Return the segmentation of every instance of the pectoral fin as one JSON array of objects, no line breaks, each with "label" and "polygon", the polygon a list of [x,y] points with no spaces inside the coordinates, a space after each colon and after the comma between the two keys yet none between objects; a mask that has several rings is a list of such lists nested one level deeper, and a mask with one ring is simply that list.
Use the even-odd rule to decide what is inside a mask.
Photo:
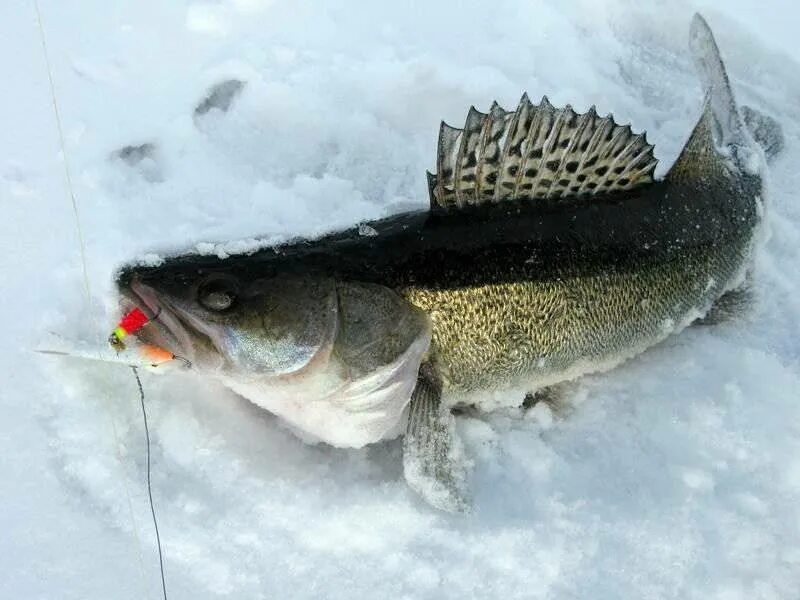
[{"label": "pectoral fin", "polygon": [[441,385],[433,367],[428,362],[420,368],[417,384],[412,396],[403,450],[404,475],[408,485],[434,507],[449,512],[467,512],[470,507],[467,480],[468,470],[461,441],[456,434],[454,416],[441,405]]}]

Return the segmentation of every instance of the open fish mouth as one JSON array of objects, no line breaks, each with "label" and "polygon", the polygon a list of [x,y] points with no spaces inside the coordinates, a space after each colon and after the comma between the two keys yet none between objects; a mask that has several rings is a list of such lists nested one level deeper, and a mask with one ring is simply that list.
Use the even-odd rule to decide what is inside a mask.
[{"label": "open fish mouth", "polygon": [[177,311],[165,300],[159,298],[158,294],[149,286],[134,277],[129,286],[131,293],[127,299],[138,305],[144,305],[150,316],[149,326],[144,328],[136,334],[140,341],[165,348],[191,361],[195,360],[194,347],[189,333],[177,315]]}]

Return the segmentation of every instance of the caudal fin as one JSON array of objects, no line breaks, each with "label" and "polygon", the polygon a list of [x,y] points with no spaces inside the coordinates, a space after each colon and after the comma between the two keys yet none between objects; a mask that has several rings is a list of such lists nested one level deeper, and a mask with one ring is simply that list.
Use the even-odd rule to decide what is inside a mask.
[{"label": "caudal fin", "polygon": [[720,173],[734,171],[755,175],[759,172],[762,159],[751,136],[740,115],[723,61],[711,30],[703,17],[695,13],[691,24],[689,47],[705,92],[705,100],[703,112],[680,156],[666,178],[673,181],[690,178],[706,178],[713,172]]},{"label": "caudal fin", "polygon": [[690,49],[699,75],[706,94],[707,103],[712,117],[714,140],[718,146],[725,147],[732,145],[747,145],[748,141],[730,85],[729,79],[712,32],[704,18],[698,14],[694,14],[690,30]]},{"label": "caudal fin", "polygon": [[731,146],[742,148],[752,147],[753,140],[763,149],[768,160],[773,158],[783,149],[783,135],[781,127],[774,119],[747,106],[738,109],[719,50],[709,26],[702,16],[695,14],[693,18],[690,33],[690,49],[706,93],[708,106],[712,119],[712,131],[716,145],[723,148]]},{"label": "caudal fin", "polygon": [[782,128],[776,119],[744,104],[741,111],[744,122],[753,138],[763,149],[768,162],[770,162],[781,153],[785,145],[784,136]]}]

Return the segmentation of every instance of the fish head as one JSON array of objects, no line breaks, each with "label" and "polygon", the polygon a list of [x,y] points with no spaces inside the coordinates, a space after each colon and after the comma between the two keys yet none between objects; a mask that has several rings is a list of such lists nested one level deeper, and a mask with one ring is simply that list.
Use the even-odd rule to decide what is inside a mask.
[{"label": "fish head", "polygon": [[290,376],[308,368],[313,363],[327,360],[336,334],[337,318],[336,288],[332,279],[307,275],[279,275],[237,265],[233,259],[207,263],[180,261],[159,267],[126,269],[120,273],[117,282],[124,306],[136,305],[150,314],[151,321],[135,334],[141,341],[163,347],[188,360],[197,369],[240,379]]}]

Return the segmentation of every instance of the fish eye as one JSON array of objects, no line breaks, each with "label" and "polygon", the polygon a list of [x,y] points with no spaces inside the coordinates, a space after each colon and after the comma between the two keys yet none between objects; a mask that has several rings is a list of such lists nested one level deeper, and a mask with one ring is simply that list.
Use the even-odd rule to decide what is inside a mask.
[{"label": "fish eye", "polygon": [[208,280],[200,285],[198,292],[198,302],[205,308],[212,311],[219,312],[227,310],[233,306],[237,297],[237,291],[235,283],[231,280],[220,278]]}]

